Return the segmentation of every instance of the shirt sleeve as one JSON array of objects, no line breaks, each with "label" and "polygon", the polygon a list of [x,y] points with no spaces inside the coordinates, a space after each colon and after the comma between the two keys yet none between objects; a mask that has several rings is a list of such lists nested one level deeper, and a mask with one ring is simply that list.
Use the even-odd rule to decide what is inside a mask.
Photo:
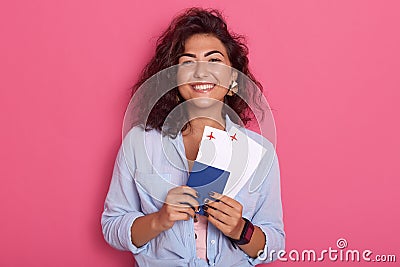
[{"label": "shirt sleeve", "polygon": [[[136,166],[132,166],[129,171],[123,151],[122,146],[118,153],[115,163],[109,190],[105,201],[104,208],[101,218],[102,229],[105,240],[113,247],[120,250],[129,250],[135,255],[148,249],[149,243],[147,243],[141,247],[137,247],[132,243],[131,236],[131,227],[134,221],[139,217],[144,216],[144,214],[141,210],[140,205],[140,201],[134,179],[130,171],[134,170]],[[133,165],[135,161],[132,159],[128,161]]]},{"label": "shirt sleeve", "polygon": [[261,197],[254,216],[251,220],[253,224],[261,229],[267,239],[262,253],[260,253],[258,258],[247,258],[252,266],[263,263],[267,263],[276,260],[276,256],[280,250],[284,250],[285,246],[285,235],[283,227],[283,216],[281,198],[280,179],[280,175],[278,159],[274,151],[274,157],[271,168],[264,181],[264,182],[260,188]]}]

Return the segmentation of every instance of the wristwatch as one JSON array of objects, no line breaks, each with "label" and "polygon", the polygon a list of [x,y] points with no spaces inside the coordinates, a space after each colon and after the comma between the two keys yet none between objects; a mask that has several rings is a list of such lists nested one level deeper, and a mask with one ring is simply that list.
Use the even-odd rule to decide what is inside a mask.
[{"label": "wristwatch", "polygon": [[245,219],[245,224],[241,233],[240,238],[238,240],[230,238],[235,244],[242,245],[248,244],[250,241],[254,231],[254,225],[247,219],[243,217],[244,221]]}]

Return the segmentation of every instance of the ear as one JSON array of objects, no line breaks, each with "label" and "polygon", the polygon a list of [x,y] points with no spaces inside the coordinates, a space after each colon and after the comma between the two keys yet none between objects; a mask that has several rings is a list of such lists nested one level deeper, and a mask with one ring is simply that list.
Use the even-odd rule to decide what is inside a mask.
[{"label": "ear", "polygon": [[238,71],[235,69],[231,68],[232,71],[231,76],[231,81],[236,81],[238,77]]},{"label": "ear", "polygon": [[232,68],[231,71],[232,69],[231,78],[231,83],[229,84],[233,85],[231,84],[236,84],[236,86],[233,87],[236,87],[236,89],[234,88],[230,88],[227,94],[229,96],[233,96],[237,91],[237,83],[236,81],[238,76],[238,71]]},{"label": "ear", "polygon": [[229,89],[227,95],[232,96],[238,92],[238,83],[235,81],[231,81],[233,82],[229,85]]}]

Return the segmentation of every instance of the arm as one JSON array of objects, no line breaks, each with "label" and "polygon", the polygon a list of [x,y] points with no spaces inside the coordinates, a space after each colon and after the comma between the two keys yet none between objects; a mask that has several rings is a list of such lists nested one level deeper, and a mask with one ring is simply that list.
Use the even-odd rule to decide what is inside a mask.
[{"label": "arm", "polygon": [[[144,250],[145,248],[139,248],[133,245],[131,241],[131,224],[137,219],[145,215],[141,210],[140,205],[140,201],[136,185],[126,163],[125,157],[122,146],[117,156],[111,181],[108,193],[105,201],[104,208],[101,219],[102,229],[105,240],[113,247],[120,250],[129,250],[134,253],[138,253]],[[134,165],[134,159],[130,164]],[[131,167],[135,170],[135,165]]]},{"label": "arm", "polygon": [[196,191],[190,187],[184,186],[180,186],[169,190],[164,205],[159,211],[139,218],[132,224],[131,231],[131,239],[135,246],[140,247],[147,243],[149,241],[157,236],[162,232],[171,228],[177,220],[189,220],[190,218],[195,216],[195,207],[199,206],[198,202],[195,199]]},{"label": "arm", "polygon": [[[186,186],[175,187],[169,191],[163,207],[157,212],[146,215],[141,211],[139,197],[136,184],[126,163],[122,150],[121,148],[117,157],[109,190],[105,203],[104,209],[101,220],[102,224],[103,234],[107,242],[115,248],[122,250],[129,250],[135,254],[139,253],[147,248],[146,243],[157,236],[162,232],[172,227],[177,220],[187,220],[191,217],[194,217],[194,207],[198,207],[198,202],[193,198],[196,193],[193,189]],[[134,164],[132,160],[129,164]],[[135,169],[134,165],[131,169]]]},{"label": "arm", "polygon": [[[216,193],[214,193],[210,196],[218,200],[216,201],[212,201],[206,200],[206,204],[205,209],[208,220],[229,238],[239,240],[246,221],[242,217],[242,205],[237,201],[227,196]],[[258,257],[257,253],[264,248],[266,241],[265,236],[261,229],[257,226],[254,226],[254,231],[249,243],[239,246],[246,254],[253,258]]]},{"label": "arm", "polygon": [[[255,209],[254,215],[250,219],[254,226],[254,231],[251,239],[248,244],[239,246],[249,257],[249,262],[253,265],[274,260],[265,254],[273,250],[277,253],[280,250],[284,249],[284,236],[282,214],[282,208],[280,190],[280,179],[278,159],[275,154],[273,163],[263,183],[257,191],[260,193],[261,197]],[[229,197],[218,194],[212,196],[220,201],[209,201],[207,204],[208,220],[213,224],[228,237],[234,239],[239,239],[241,233],[245,222],[242,218],[242,205],[237,201]],[[264,253],[262,259],[257,257],[261,251]]]},{"label": "arm", "polygon": [[264,234],[261,229],[257,226],[254,226],[254,231],[251,239],[249,243],[245,245],[240,245],[239,247],[248,255],[252,258],[256,258],[258,255],[259,251],[263,249],[266,243],[266,238]]},{"label": "arm", "polygon": [[[260,227],[266,238],[266,242],[264,248],[262,248],[262,253],[260,258],[249,258],[250,263],[254,265],[262,263],[270,262],[276,259],[278,251],[285,249],[285,236],[283,224],[283,217],[281,197],[280,177],[279,162],[276,154],[274,154],[272,166],[258,192],[260,192],[261,196],[260,200],[255,209],[256,211],[251,221],[254,225]],[[273,258],[269,257],[273,255]]]}]

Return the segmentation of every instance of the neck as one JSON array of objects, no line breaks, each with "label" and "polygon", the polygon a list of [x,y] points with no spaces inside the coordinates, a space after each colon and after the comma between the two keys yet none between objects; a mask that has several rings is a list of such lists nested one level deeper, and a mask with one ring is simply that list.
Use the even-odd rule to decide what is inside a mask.
[{"label": "neck", "polygon": [[221,108],[216,109],[214,110],[209,108],[205,110],[199,109],[191,109],[189,113],[189,121],[190,123],[187,129],[182,133],[187,134],[202,135],[204,130],[205,126],[208,126],[222,130],[226,129],[225,128],[225,119],[221,113]]},{"label": "neck", "polygon": [[223,105],[222,101],[215,104],[206,108],[202,108],[195,105],[189,104],[187,107],[188,120],[190,123],[190,131],[200,132],[202,134],[205,126],[208,126],[223,130],[225,129],[225,118],[223,118],[221,113],[222,111]]},{"label": "neck", "polygon": [[191,120],[190,121],[190,125],[189,127],[191,132],[196,133],[202,134],[204,130],[205,126],[208,126],[222,130],[226,129],[225,128],[225,120],[220,117],[219,119],[209,118],[199,117]]}]

